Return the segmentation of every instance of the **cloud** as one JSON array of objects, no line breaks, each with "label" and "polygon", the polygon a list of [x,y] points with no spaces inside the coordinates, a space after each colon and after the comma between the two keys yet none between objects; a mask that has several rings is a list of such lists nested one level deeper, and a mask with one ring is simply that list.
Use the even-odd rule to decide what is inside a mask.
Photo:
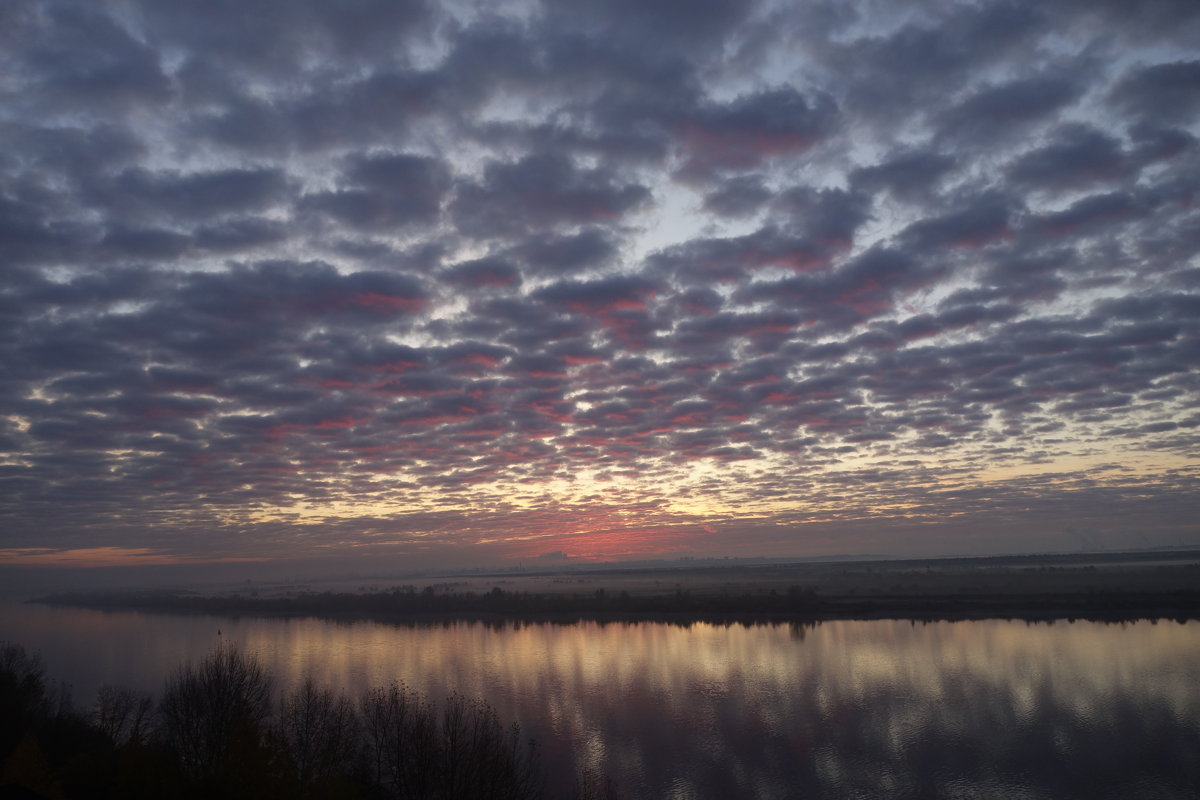
[{"label": "cloud", "polygon": [[939,184],[956,166],[955,159],[951,155],[930,150],[897,153],[880,163],[855,169],[849,176],[853,184],[869,191],[886,190],[896,198],[908,202],[927,201],[935,195]]},{"label": "cloud", "polygon": [[1085,188],[1090,185],[1117,181],[1129,173],[1130,166],[1118,140],[1090,126],[1074,125],[1059,131],[1047,145],[1024,152],[1007,170],[1011,179],[1025,185],[1048,190],[1065,190]]},{"label": "cloud", "polygon": [[481,183],[468,182],[459,186],[450,208],[457,227],[464,234],[484,239],[511,236],[533,231],[593,224],[611,224],[649,202],[652,193],[644,186],[633,182],[624,182],[616,174],[600,169],[581,169],[565,156],[553,154],[533,154],[514,162],[493,162],[487,165]]},{"label": "cloud", "polygon": [[170,82],[162,69],[160,54],[135,36],[121,22],[99,9],[79,4],[45,4],[11,16],[10,40],[16,44],[13,76],[28,99],[20,104],[32,110],[62,111],[68,108],[100,109],[113,106],[128,108],[165,103],[171,96]]},{"label": "cloud", "polygon": [[373,153],[352,159],[343,173],[341,184],[348,188],[307,194],[302,198],[301,207],[321,212],[335,221],[356,229],[390,231],[417,224],[435,223],[440,213],[443,198],[449,186],[449,169],[435,159],[407,154]]},{"label": "cloud", "polygon": [[740,175],[723,182],[704,197],[703,208],[713,214],[729,217],[745,217],[755,214],[772,195],[758,176],[748,175]]},{"label": "cloud", "polygon": [[236,3],[35,1],[0,12],[5,65],[0,104],[0,549],[44,558],[231,559],[350,550],[442,561],[683,553],[807,553],[853,547],[876,553],[1036,550],[1035,530],[1087,524],[1115,543],[1194,544],[1197,334],[1200,244],[1192,51],[1200,14],[1190,2],[919,2],[901,12],[859,2],[353,3],[265,2],[250,15]]},{"label": "cloud", "polygon": [[1131,69],[1119,79],[1112,92],[1112,101],[1137,116],[1157,120],[1171,120],[1185,123],[1192,119],[1200,109],[1200,100],[1195,89],[1196,82],[1200,79],[1200,60],[1189,60],[1138,66]]},{"label": "cloud", "polygon": [[834,128],[838,114],[836,104],[828,95],[805,96],[790,86],[741,96],[728,103],[703,105],[675,123],[684,161],[678,172],[683,179],[698,181],[710,180],[721,173],[752,170],[774,158],[800,156],[820,143]]},{"label": "cloud", "polygon": [[1080,89],[1073,79],[1055,76],[1032,76],[980,87],[940,114],[939,134],[962,143],[974,143],[999,137],[1016,135],[1062,110],[1079,97]]},{"label": "cloud", "polygon": [[527,240],[516,246],[514,253],[533,269],[551,275],[574,272],[602,267],[612,262],[618,254],[617,241],[612,234],[600,227],[589,227],[574,233],[557,236],[549,236],[544,233],[536,233]]},{"label": "cloud", "polygon": [[233,169],[184,174],[163,171],[155,172],[134,168],[94,183],[85,190],[84,202],[118,218],[133,218],[144,219],[158,217],[194,221],[216,216],[266,210],[284,199],[286,188],[286,175],[279,169]]}]

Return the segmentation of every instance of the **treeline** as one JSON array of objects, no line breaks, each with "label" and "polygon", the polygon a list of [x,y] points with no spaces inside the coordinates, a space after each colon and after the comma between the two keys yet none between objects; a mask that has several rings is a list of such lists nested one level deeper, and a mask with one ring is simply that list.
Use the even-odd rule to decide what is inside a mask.
[{"label": "treeline", "polygon": [[[123,689],[101,689],[93,709],[75,710],[65,687],[50,686],[40,660],[17,645],[0,642],[0,797],[85,798],[360,798],[364,800],[403,798],[518,800],[543,796],[543,778],[535,743],[522,738],[518,725],[504,725],[487,702],[455,695],[438,704],[398,682],[352,698],[309,681],[279,694],[258,658],[230,644],[219,644],[201,661],[182,664],[167,680],[159,698]],[[612,797],[611,785],[589,777],[577,789],[578,798]]]},{"label": "treeline", "polygon": [[510,592],[497,587],[483,594],[403,586],[380,592],[362,593],[311,592],[281,597],[246,595],[205,596],[168,592],[131,592],[96,594],[67,594],[42,598],[35,602],[114,610],[122,609],[224,615],[349,617],[414,622],[451,618],[489,622],[512,620],[573,622],[580,620],[615,621],[657,621],[684,624],[701,621],[733,623],[766,621],[817,622],[822,620],[891,618],[920,620],[1005,618],[1030,620],[1079,619],[1116,622],[1143,618],[1187,620],[1200,618],[1200,591],[1172,589],[1157,591],[1125,590],[1091,586],[1071,587],[1054,591],[1021,591],[967,586],[958,590],[904,591],[877,589],[860,593],[853,587],[819,594],[814,587],[794,585],[782,591],[771,590],[740,594],[710,591],[696,594],[682,589],[660,594],[609,592],[602,588],[586,594]]},{"label": "treeline", "polygon": [[814,588],[794,586],[787,590],[748,594],[713,593],[695,594],[685,590],[653,595],[630,595],[627,591],[609,592],[602,588],[586,594],[509,592],[497,587],[485,593],[436,591],[433,587],[400,586],[383,592],[359,593],[308,592],[284,597],[264,597],[241,595],[203,596],[165,592],[128,592],[104,594],[62,594],[39,599],[41,603],[111,609],[133,609],[229,615],[237,614],[395,617],[450,616],[460,618],[594,619],[673,618],[695,619],[741,617],[757,615],[807,615],[825,608]]}]

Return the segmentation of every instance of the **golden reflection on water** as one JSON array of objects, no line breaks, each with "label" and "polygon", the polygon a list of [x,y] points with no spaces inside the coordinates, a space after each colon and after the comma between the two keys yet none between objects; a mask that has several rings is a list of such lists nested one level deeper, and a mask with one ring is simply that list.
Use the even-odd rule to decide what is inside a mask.
[{"label": "golden reflection on water", "polygon": [[0,636],[42,651],[48,667],[75,671],[69,679],[85,695],[104,682],[156,691],[167,673],[183,660],[201,656],[220,634],[259,654],[284,686],[309,674],[356,697],[367,688],[397,679],[436,698],[455,692],[484,698],[538,739],[551,764],[582,764],[613,775],[643,776],[646,796],[788,796],[771,774],[810,770],[812,779],[844,788],[864,771],[875,776],[872,791],[902,790],[920,764],[922,742],[972,742],[973,751],[1001,760],[1011,757],[1012,742],[990,741],[994,732],[1049,731],[1048,748],[1069,751],[1084,730],[1121,733],[1123,708],[1151,708],[1159,718],[1194,726],[1200,718],[1200,622],[1030,624],[1003,620],[967,622],[837,621],[813,626],[616,623],[489,625],[459,622],[413,628],[369,622],[156,616],[30,607],[0,607]]},{"label": "golden reflection on water", "polygon": [[[1085,622],[1032,625],[1013,621],[915,624],[905,621],[843,621],[802,628],[774,625],[540,624],[495,628],[465,622],[430,628],[395,628],[365,623],[339,626],[308,620],[250,628],[245,645],[282,660],[276,671],[294,677],[310,671],[329,683],[354,689],[398,678],[436,697],[454,691],[488,698],[502,713],[538,731],[543,742],[570,743],[580,764],[611,774],[641,775],[674,750],[661,744],[685,737],[691,750],[737,766],[727,738],[732,727],[749,740],[765,740],[791,728],[798,753],[811,748],[821,769],[839,786],[858,765],[840,749],[818,744],[822,728],[855,719],[882,739],[882,750],[899,761],[916,738],[933,729],[962,736],[978,728],[980,718],[1026,727],[1047,708],[1103,727],[1114,695],[1134,694],[1137,703],[1163,703],[1180,719],[1200,720],[1200,696],[1193,665],[1200,663],[1200,625],[1165,622],[1113,625]],[[672,793],[688,798],[699,790],[684,773],[673,776]]]},{"label": "golden reflection on water", "polygon": [[338,624],[309,619],[280,621],[252,620],[228,631],[248,649],[263,653],[286,681],[310,672],[334,685],[354,689],[399,678],[416,686],[429,682],[467,693],[484,694],[493,686],[508,686],[521,695],[584,694],[598,689],[608,693],[651,693],[676,703],[693,693],[727,693],[747,686],[814,687],[823,694],[864,698],[882,684],[930,696],[945,694],[947,680],[962,675],[1032,701],[1034,687],[1050,682],[1059,702],[1085,713],[1113,687],[1128,687],[1151,671],[1157,678],[1151,690],[1181,712],[1195,700],[1194,674],[1186,667],[1200,662],[1200,623],[1149,622],[1118,624],[1083,622],[1049,624],[1002,621],[911,623],[907,621],[836,621],[800,630],[781,625],[727,626],[700,623],[685,627],[665,624],[581,623],[574,625],[534,624],[498,627],[458,622],[429,627],[398,627],[366,622]]}]

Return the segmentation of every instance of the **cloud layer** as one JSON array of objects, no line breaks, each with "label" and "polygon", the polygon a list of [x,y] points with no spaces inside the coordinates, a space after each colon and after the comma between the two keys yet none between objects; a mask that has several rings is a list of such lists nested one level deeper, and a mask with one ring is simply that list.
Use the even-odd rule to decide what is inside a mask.
[{"label": "cloud layer", "polygon": [[1200,59],[1200,8],[1193,2],[924,2],[896,10],[868,2],[426,2],[265,2],[252,14],[233,2],[30,2],[0,12],[0,526],[6,557],[108,547],[181,559],[393,554],[401,561],[524,558],[560,550],[572,556],[952,552],[1198,543],[1197,457],[1200,398]]}]

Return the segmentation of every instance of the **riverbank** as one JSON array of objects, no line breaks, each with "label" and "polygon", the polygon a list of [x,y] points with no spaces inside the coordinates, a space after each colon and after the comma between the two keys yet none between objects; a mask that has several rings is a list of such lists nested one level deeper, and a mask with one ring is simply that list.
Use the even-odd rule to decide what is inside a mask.
[{"label": "riverbank", "polygon": [[735,564],[726,566],[484,572],[430,576],[383,588],[368,585],[355,592],[320,591],[298,586],[275,592],[268,585],[209,593],[200,591],[104,592],[60,594],[40,598],[35,602],[100,609],[180,613],[373,619],[394,622],[419,622],[458,619],[489,621],[664,621],[668,622],[817,621],[840,619],[1023,619],[1033,621],[1068,619],[1119,621],[1142,619],[1200,619],[1200,553],[1194,551],[1165,554],[1138,554],[822,563]]}]

